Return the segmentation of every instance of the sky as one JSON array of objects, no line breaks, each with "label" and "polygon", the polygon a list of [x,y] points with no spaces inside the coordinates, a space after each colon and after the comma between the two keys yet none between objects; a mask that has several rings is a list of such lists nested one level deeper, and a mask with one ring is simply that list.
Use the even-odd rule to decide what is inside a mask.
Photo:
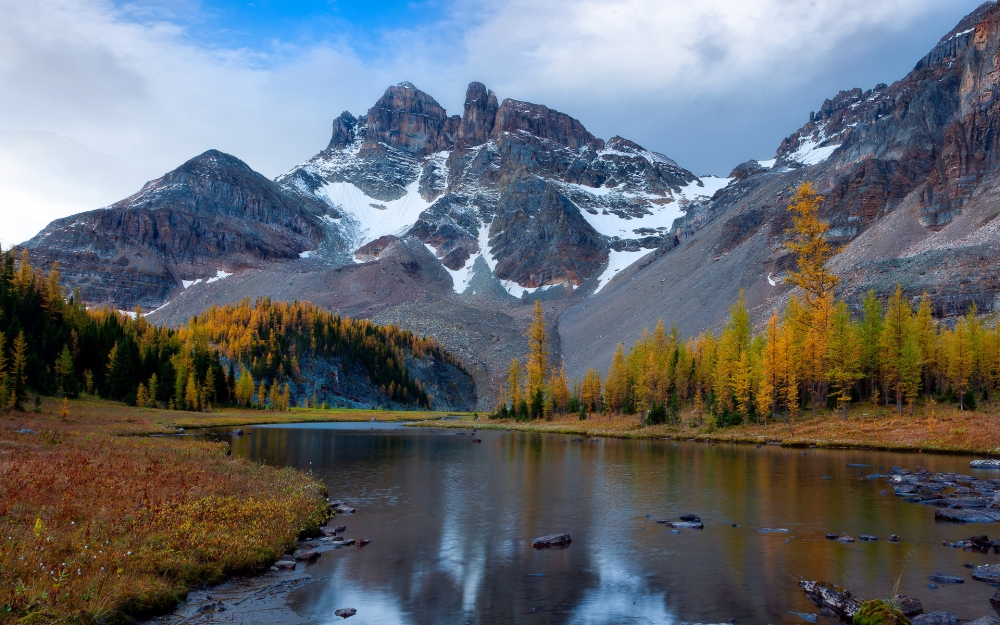
[{"label": "sky", "polygon": [[406,80],[435,97],[451,114],[461,114],[466,85],[476,79],[504,97],[542,103],[580,119],[591,132],[606,139],[618,134],[669,156],[698,175],[723,175],[745,160],[771,158],[781,140],[802,125],[825,98],[855,86],[866,89],[901,78],[980,0],[477,0],[299,0],[294,2],[221,0],[0,0],[0,247],[27,240],[53,219],[108,205],[207,149],[226,150],[272,178],[312,156],[327,144],[332,120],[343,110],[363,115],[388,86]]}]

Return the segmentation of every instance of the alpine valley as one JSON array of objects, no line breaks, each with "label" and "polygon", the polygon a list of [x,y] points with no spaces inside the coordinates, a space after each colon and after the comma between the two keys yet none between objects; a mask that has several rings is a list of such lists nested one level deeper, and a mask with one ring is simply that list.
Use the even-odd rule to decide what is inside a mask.
[{"label": "alpine valley", "polygon": [[552,329],[554,357],[563,358],[570,378],[592,366],[605,370],[618,343],[629,344],[660,319],[686,336],[721,324],[741,288],[758,326],[792,293],[782,280],[793,259],[782,245],[790,220],[785,210],[794,188],[808,180],[826,199],[821,210],[841,250],[832,263],[841,280],[838,294],[856,307],[869,288],[884,297],[901,285],[907,297],[932,296],[939,318],[963,314],[973,301],[981,312],[994,312],[1000,304],[1000,6],[990,1],[965,18],[898,83],[841,92],[809,114],[807,124],[780,142],[772,159],[745,161],[726,178],[698,177],[675,162],[624,137],[597,138],[573,117],[538,104],[500,98],[480,82],[469,84],[462,115],[449,115],[434,98],[408,82],[389,87],[365,115],[340,114],[326,149],[271,181],[235,157],[210,149],[111,206],[57,220],[24,244],[36,266],[59,262],[65,285],[79,290],[86,303],[130,310],[140,305],[152,321],[176,326],[213,305],[266,296],[274,300],[305,300],[343,315],[388,323],[437,338],[445,348],[460,357],[476,382],[479,409],[491,409],[508,362],[527,351],[524,333],[533,300],[542,299]]}]

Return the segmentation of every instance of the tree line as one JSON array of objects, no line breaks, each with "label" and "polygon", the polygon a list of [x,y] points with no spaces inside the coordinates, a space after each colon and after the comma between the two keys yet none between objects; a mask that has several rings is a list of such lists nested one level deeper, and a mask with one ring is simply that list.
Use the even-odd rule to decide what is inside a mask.
[{"label": "tree line", "polygon": [[754,331],[742,291],[720,333],[710,331],[682,340],[675,327],[667,332],[661,321],[651,333],[648,328],[627,353],[619,343],[606,376],[592,368],[582,377],[567,383],[563,369],[545,370],[544,325],[540,306],[536,302],[536,317],[529,330],[529,358],[525,373],[515,359],[500,397],[496,416],[527,419],[576,412],[582,419],[593,413],[642,414],[646,423],[680,423],[682,412],[692,413],[700,426],[707,419],[720,426],[780,419],[791,423],[803,412],[837,408],[846,420],[851,403],[874,402],[912,413],[916,401],[954,402],[961,410],[975,408],[979,400],[995,401],[1000,389],[1000,326],[989,327],[974,305],[952,324],[936,321],[927,294],[915,301],[907,300],[899,286],[884,302],[870,290],[857,314],[833,295],[839,279],[826,266],[836,252],[825,236],[829,225],[818,217],[822,198],[808,182],[798,188],[787,209],[793,214],[786,247],[796,256],[797,267],[786,279],[798,288],[782,311],[774,310],[761,332]]},{"label": "tree line", "polygon": [[16,258],[12,252],[0,250],[0,411],[23,410],[33,396],[36,405],[41,394],[74,397],[87,393],[140,406],[200,410],[227,404],[286,411],[294,403],[289,386],[301,378],[300,361],[309,358],[336,359],[345,371],[359,372],[390,401],[404,406],[429,407],[432,399],[406,369],[406,356],[435,358],[462,368],[461,363],[432,340],[398,328],[339,316],[305,302],[274,302],[266,298],[213,308],[175,329],[150,324],[138,307],[132,314],[102,308],[89,311],[77,290],[66,298],[57,264],[47,273],[31,266],[26,249]]}]

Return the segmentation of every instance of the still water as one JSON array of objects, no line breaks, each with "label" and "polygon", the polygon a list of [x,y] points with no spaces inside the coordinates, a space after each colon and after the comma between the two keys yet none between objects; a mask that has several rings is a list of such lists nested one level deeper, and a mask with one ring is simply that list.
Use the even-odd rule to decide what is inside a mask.
[{"label": "still water", "polygon": [[[884,480],[864,480],[861,475],[896,466],[997,477],[986,472],[970,472],[968,457],[844,450],[797,449],[668,441],[576,440],[571,436],[481,431],[473,435],[367,423],[248,428],[251,435],[231,438],[234,453],[269,464],[310,470],[324,480],[332,496],[357,508],[355,515],[340,515],[334,523],[347,525],[346,537],[373,540],[364,550],[348,548],[327,552],[307,571],[317,579],[294,592],[290,605],[306,621],[321,623],[339,621],[333,610],[350,606],[359,610],[350,625],[458,623],[701,623],[806,624],[792,612],[817,613],[796,583],[800,578],[830,581],[866,598],[889,597],[899,579],[899,592],[922,600],[925,611],[943,609],[970,620],[992,612],[987,598],[997,589],[973,579],[964,565],[1000,561],[1000,557],[941,546],[977,534],[998,534],[998,526],[935,523],[933,506],[904,503]],[[688,513],[700,515],[706,529],[672,531],[654,522]],[[570,547],[535,551],[528,539],[562,531],[573,536]],[[937,571],[962,576],[967,583],[929,589],[927,576]],[[876,535],[881,541],[845,544],[825,539],[828,532]],[[786,528],[789,533],[760,533],[761,528]],[[903,538],[898,545],[885,540],[892,532]],[[819,616],[818,623],[833,623],[836,619]]]}]

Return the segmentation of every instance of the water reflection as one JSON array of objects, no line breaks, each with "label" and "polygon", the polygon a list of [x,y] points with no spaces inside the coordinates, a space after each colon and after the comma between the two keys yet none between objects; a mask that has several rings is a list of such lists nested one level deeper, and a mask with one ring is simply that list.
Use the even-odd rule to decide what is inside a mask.
[{"label": "water reflection", "polygon": [[[350,429],[311,426],[254,428],[252,435],[232,439],[235,452],[256,460],[314,471],[326,481],[332,496],[349,501],[359,512],[336,520],[348,526],[347,536],[374,540],[365,550],[347,549],[327,553],[308,571],[318,579],[294,593],[294,609],[305,618],[322,623],[335,622],[334,609],[351,606],[359,610],[351,623],[680,623],[685,622],[804,623],[789,611],[816,613],[797,585],[799,578],[830,580],[866,597],[889,596],[898,577],[901,592],[921,598],[927,611],[944,608],[970,620],[988,613],[993,587],[977,582],[928,590],[926,576],[937,571],[970,577],[962,563],[982,564],[999,558],[940,546],[989,528],[934,523],[932,507],[905,503],[890,493],[886,482],[861,479],[876,467],[924,465],[933,471],[968,471],[968,458],[855,451],[798,450],[658,441],[573,441],[572,437],[481,432],[482,444],[450,431],[432,432],[389,427]],[[691,512],[702,516],[707,528],[674,534],[654,521]],[[567,549],[533,550],[528,538],[554,532],[570,532],[574,543]],[[868,533],[884,538],[876,543],[843,544],[825,539],[826,532]],[[789,533],[761,534],[764,527],[787,528]],[[884,540],[891,532],[904,537],[898,546]],[[846,467],[850,463],[869,463],[870,469]]]}]

